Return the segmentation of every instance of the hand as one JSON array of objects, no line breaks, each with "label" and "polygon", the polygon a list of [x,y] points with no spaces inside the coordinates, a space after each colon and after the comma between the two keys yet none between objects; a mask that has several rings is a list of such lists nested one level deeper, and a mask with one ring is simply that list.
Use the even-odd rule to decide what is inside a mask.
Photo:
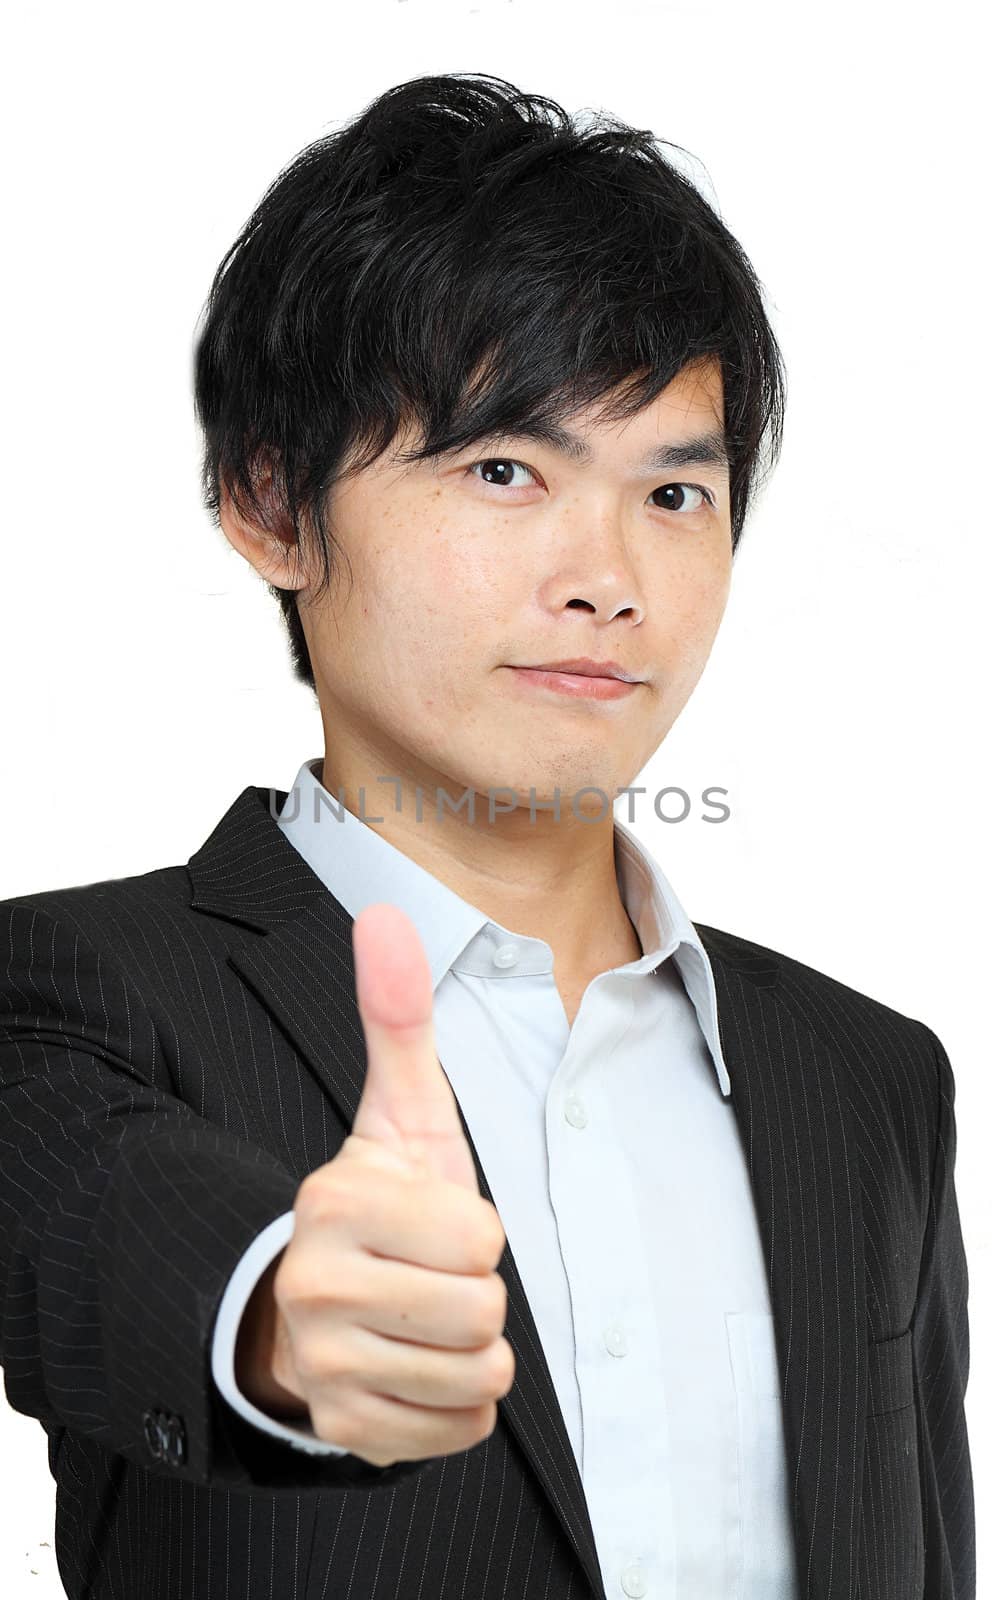
[{"label": "hand", "polygon": [[262,1291],[272,1300],[256,1327],[268,1325],[261,1371],[249,1348],[243,1391],[286,1412],[308,1410],[316,1434],[379,1467],[466,1450],[493,1432],[497,1400],[509,1392],[516,1369],[512,1350],[504,1336],[507,1290],[495,1269],[505,1249],[505,1235],[496,1208],[479,1194],[472,1154],[460,1124],[456,1101],[435,1053],[430,969],[415,927],[399,908],[382,903],[364,909],[352,924],[357,997],[367,1048],[367,1076],[351,1133],[334,1159],[309,1174],[296,1193],[294,1234]]}]

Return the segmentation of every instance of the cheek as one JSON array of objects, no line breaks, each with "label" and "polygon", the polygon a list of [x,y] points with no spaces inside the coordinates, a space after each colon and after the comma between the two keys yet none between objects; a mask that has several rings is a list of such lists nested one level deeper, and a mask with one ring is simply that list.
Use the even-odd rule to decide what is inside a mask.
[{"label": "cheek", "polygon": [[666,616],[663,631],[667,638],[669,665],[678,675],[690,678],[698,674],[707,659],[724,613],[729,595],[730,573],[726,563],[714,563],[704,571],[694,568],[670,576],[664,592],[667,597],[665,606]]},{"label": "cheek", "polygon": [[724,563],[714,569],[696,595],[694,610],[700,635],[711,643],[723,617],[730,591],[730,570]]},{"label": "cheek", "polygon": [[409,575],[412,593],[416,595],[421,615],[430,634],[456,651],[459,639],[464,639],[467,649],[484,647],[487,632],[498,632],[500,620],[506,604],[507,563],[499,561],[494,551],[448,531],[438,530],[435,542],[419,546],[414,569]]},{"label": "cheek", "polygon": [[489,584],[451,539],[438,529],[433,538],[418,537],[417,544],[371,551],[360,605],[362,632],[355,644],[378,683],[389,683],[391,698],[398,704],[432,705],[442,699],[457,703],[470,688],[471,666],[485,649],[485,626],[493,627],[495,614]]}]

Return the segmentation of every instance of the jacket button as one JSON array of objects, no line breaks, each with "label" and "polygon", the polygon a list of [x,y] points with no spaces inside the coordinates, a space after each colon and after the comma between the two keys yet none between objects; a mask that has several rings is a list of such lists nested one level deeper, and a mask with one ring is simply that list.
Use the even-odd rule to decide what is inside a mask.
[{"label": "jacket button", "polygon": [[164,1441],[159,1421],[159,1413],[147,1410],[143,1415],[143,1427],[145,1440],[153,1459],[158,1460],[162,1458],[164,1451]]},{"label": "jacket button", "polygon": [[186,1459],[186,1438],[184,1425],[181,1418],[169,1413],[166,1418],[165,1436],[167,1457],[172,1465],[182,1465]]}]

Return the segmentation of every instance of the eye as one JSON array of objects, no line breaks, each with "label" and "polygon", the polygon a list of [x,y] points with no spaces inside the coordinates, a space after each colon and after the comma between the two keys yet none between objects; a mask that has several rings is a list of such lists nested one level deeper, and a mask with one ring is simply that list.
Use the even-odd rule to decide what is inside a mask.
[{"label": "eye", "polygon": [[[667,504],[657,506],[656,509],[691,515],[701,509],[703,502],[715,507],[715,500],[712,491],[700,485],[678,482],[665,485],[652,491],[653,495],[669,496]],[[489,457],[472,463],[466,469],[467,474],[475,475],[478,469],[483,469],[482,480],[497,487],[526,487],[511,481],[510,472],[516,472],[519,476],[519,469],[533,477],[532,470],[524,463],[513,458]],[[691,498],[694,494],[698,498],[694,503]]]},{"label": "eye", "polygon": [[[684,483],[671,483],[651,492],[655,494],[677,497],[678,503],[662,505],[658,509],[677,511],[686,511],[690,514],[701,509],[702,502],[714,505],[712,492],[699,485]],[[686,506],[686,491],[700,497],[700,501]]]},{"label": "eye", "polygon": [[530,469],[526,467],[524,463],[507,458],[491,457],[475,462],[468,467],[467,471],[474,474],[477,467],[487,469],[487,473],[496,470],[496,477],[486,476],[485,481],[494,482],[498,486],[519,487],[523,485],[507,483],[506,468],[520,468],[529,473]]}]

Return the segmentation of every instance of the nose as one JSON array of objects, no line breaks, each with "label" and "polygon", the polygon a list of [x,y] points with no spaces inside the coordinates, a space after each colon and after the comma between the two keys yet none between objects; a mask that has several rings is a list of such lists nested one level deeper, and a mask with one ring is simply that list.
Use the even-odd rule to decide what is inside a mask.
[{"label": "nose", "polygon": [[602,621],[611,621],[618,617],[625,617],[633,624],[641,623],[645,614],[643,586],[632,562],[619,517],[614,516],[589,527],[587,538],[579,540],[563,539],[558,547],[562,551],[556,569],[545,585],[545,602],[555,611],[564,608],[590,611]]},{"label": "nose", "polygon": [[604,591],[602,586],[591,586],[586,584],[582,595],[574,595],[565,602],[568,608],[591,611],[605,621],[612,621],[615,617],[629,614],[632,623],[639,623],[643,616],[643,610],[634,598],[629,596],[616,585],[612,585]]}]

